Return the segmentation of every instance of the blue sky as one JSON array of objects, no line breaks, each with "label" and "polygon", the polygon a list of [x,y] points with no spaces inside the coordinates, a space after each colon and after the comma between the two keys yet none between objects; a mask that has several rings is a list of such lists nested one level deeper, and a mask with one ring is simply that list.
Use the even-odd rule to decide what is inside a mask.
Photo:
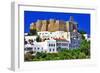
[{"label": "blue sky", "polygon": [[49,12],[35,11],[24,11],[24,31],[25,33],[29,32],[29,29],[30,23],[35,22],[39,19],[41,20],[45,20],[43,19],[48,20],[51,18],[56,19],[67,21],[68,21],[70,16],[73,16],[74,18],[74,22],[75,20],[78,24],[78,29],[80,30],[84,30],[84,31],[88,33],[86,34],[90,34],[90,14],[78,13],[69,13],[55,12]]}]

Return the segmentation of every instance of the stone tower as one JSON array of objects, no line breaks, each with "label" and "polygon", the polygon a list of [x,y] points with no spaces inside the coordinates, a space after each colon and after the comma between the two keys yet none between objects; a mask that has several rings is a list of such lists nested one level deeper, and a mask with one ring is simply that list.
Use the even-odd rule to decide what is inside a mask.
[{"label": "stone tower", "polygon": [[67,33],[68,32],[73,32],[71,31],[77,30],[77,24],[74,20],[73,16],[70,16],[70,17],[69,21],[67,21],[65,26],[66,28]]},{"label": "stone tower", "polygon": [[55,31],[55,27],[54,23],[55,25],[55,20],[54,19],[50,19],[49,22],[48,27],[48,31],[52,32]]},{"label": "stone tower", "polygon": [[48,31],[48,21],[46,20],[42,20],[42,24],[41,31]]},{"label": "stone tower", "polygon": [[36,27],[37,31],[41,31],[42,23],[42,21],[41,20],[37,20],[36,25]]},{"label": "stone tower", "polygon": [[30,30],[36,29],[36,24],[35,23],[31,23],[30,26]]}]

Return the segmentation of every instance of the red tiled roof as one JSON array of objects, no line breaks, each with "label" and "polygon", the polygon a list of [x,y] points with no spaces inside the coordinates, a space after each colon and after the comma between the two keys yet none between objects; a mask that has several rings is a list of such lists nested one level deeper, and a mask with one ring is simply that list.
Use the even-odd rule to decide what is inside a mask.
[{"label": "red tiled roof", "polygon": [[52,38],[55,40],[66,41],[68,41],[66,39],[62,38]]}]

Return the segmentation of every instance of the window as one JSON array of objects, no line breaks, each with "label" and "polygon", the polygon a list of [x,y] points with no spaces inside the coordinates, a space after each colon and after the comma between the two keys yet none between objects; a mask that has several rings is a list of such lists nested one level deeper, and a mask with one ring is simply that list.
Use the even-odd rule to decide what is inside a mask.
[{"label": "window", "polygon": [[29,42],[25,41],[24,41],[25,45]]},{"label": "window", "polygon": [[53,46],[53,44],[50,45]]},{"label": "window", "polygon": [[48,50],[51,52],[51,49]]},{"label": "window", "polygon": [[55,46],[55,44],[49,44],[49,46]]},{"label": "window", "polygon": [[50,44],[49,45],[50,47]]},{"label": "window", "polygon": [[43,47],[40,49],[43,50]]},{"label": "window", "polygon": [[61,43],[57,43],[57,46],[61,46]]},{"label": "window", "polygon": [[67,43],[62,43],[62,46],[67,46]]},{"label": "window", "polygon": [[36,50],[36,47],[34,47],[34,50]]},{"label": "window", "polygon": [[55,49],[52,50],[55,51]]},{"label": "window", "polygon": [[39,51],[39,46],[38,49]]},{"label": "window", "polygon": [[59,44],[60,43],[57,43],[57,47]]},{"label": "window", "polygon": [[28,40],[31,45],[33,44],[33,40],[31,39]]},{"label": "window", "polygon": [[33,49],[30,47],[27,48],[28,51]]},{"label": "window", "polygon": [[24,48],[24,50],[27,50],[27,48]]}]

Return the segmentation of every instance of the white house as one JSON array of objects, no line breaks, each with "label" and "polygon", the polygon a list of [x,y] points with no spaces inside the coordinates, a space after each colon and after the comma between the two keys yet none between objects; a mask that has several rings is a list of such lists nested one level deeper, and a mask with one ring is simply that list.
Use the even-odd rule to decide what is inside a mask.
[{"label": "white house", "polygon": [[34,42],[33,49],[33,51],[38,52],[46,52],[47,50],[47,43],[45,42]]},{"label": "white house", "polygon": [[52,53],[56,53],[57,51],[56,40],[52,39],[51,40],[47,40],[45,41],[47,44],[47,52]]},{"label": "white house", "polygon": [[34,42],[33,51],[40,52],[45,52],[50,53],[57,52],[56,47],[56,40],[46,40],[43,42]]},{"label": "white house", "polygon": [[28,43],[24,45],[24,52],[26,53],[33,50],[33,45],[32,45]]},{"label": "white house", "polygon": [[46,40],[43,42],[35,42],[37,41],[33,42],[33,45],[29,44],[25,44],[25,51],[28,52],[30,51],[41,52],[53,53],[57,52],[56,47],[56,40],[52,40],[54,39],[50,40]]},{"label": "white house", "polygon": [[37,36],[25,36],[25,39],[26,41],[31,40],[36,41]]},{"label": "white house", "polygon": [[69,41],[68,41],[65,39],[58,39],[60,38],[54,40],[56,40],[56,46],[58,50],[60,48],[65,49],[69,49]]}]

